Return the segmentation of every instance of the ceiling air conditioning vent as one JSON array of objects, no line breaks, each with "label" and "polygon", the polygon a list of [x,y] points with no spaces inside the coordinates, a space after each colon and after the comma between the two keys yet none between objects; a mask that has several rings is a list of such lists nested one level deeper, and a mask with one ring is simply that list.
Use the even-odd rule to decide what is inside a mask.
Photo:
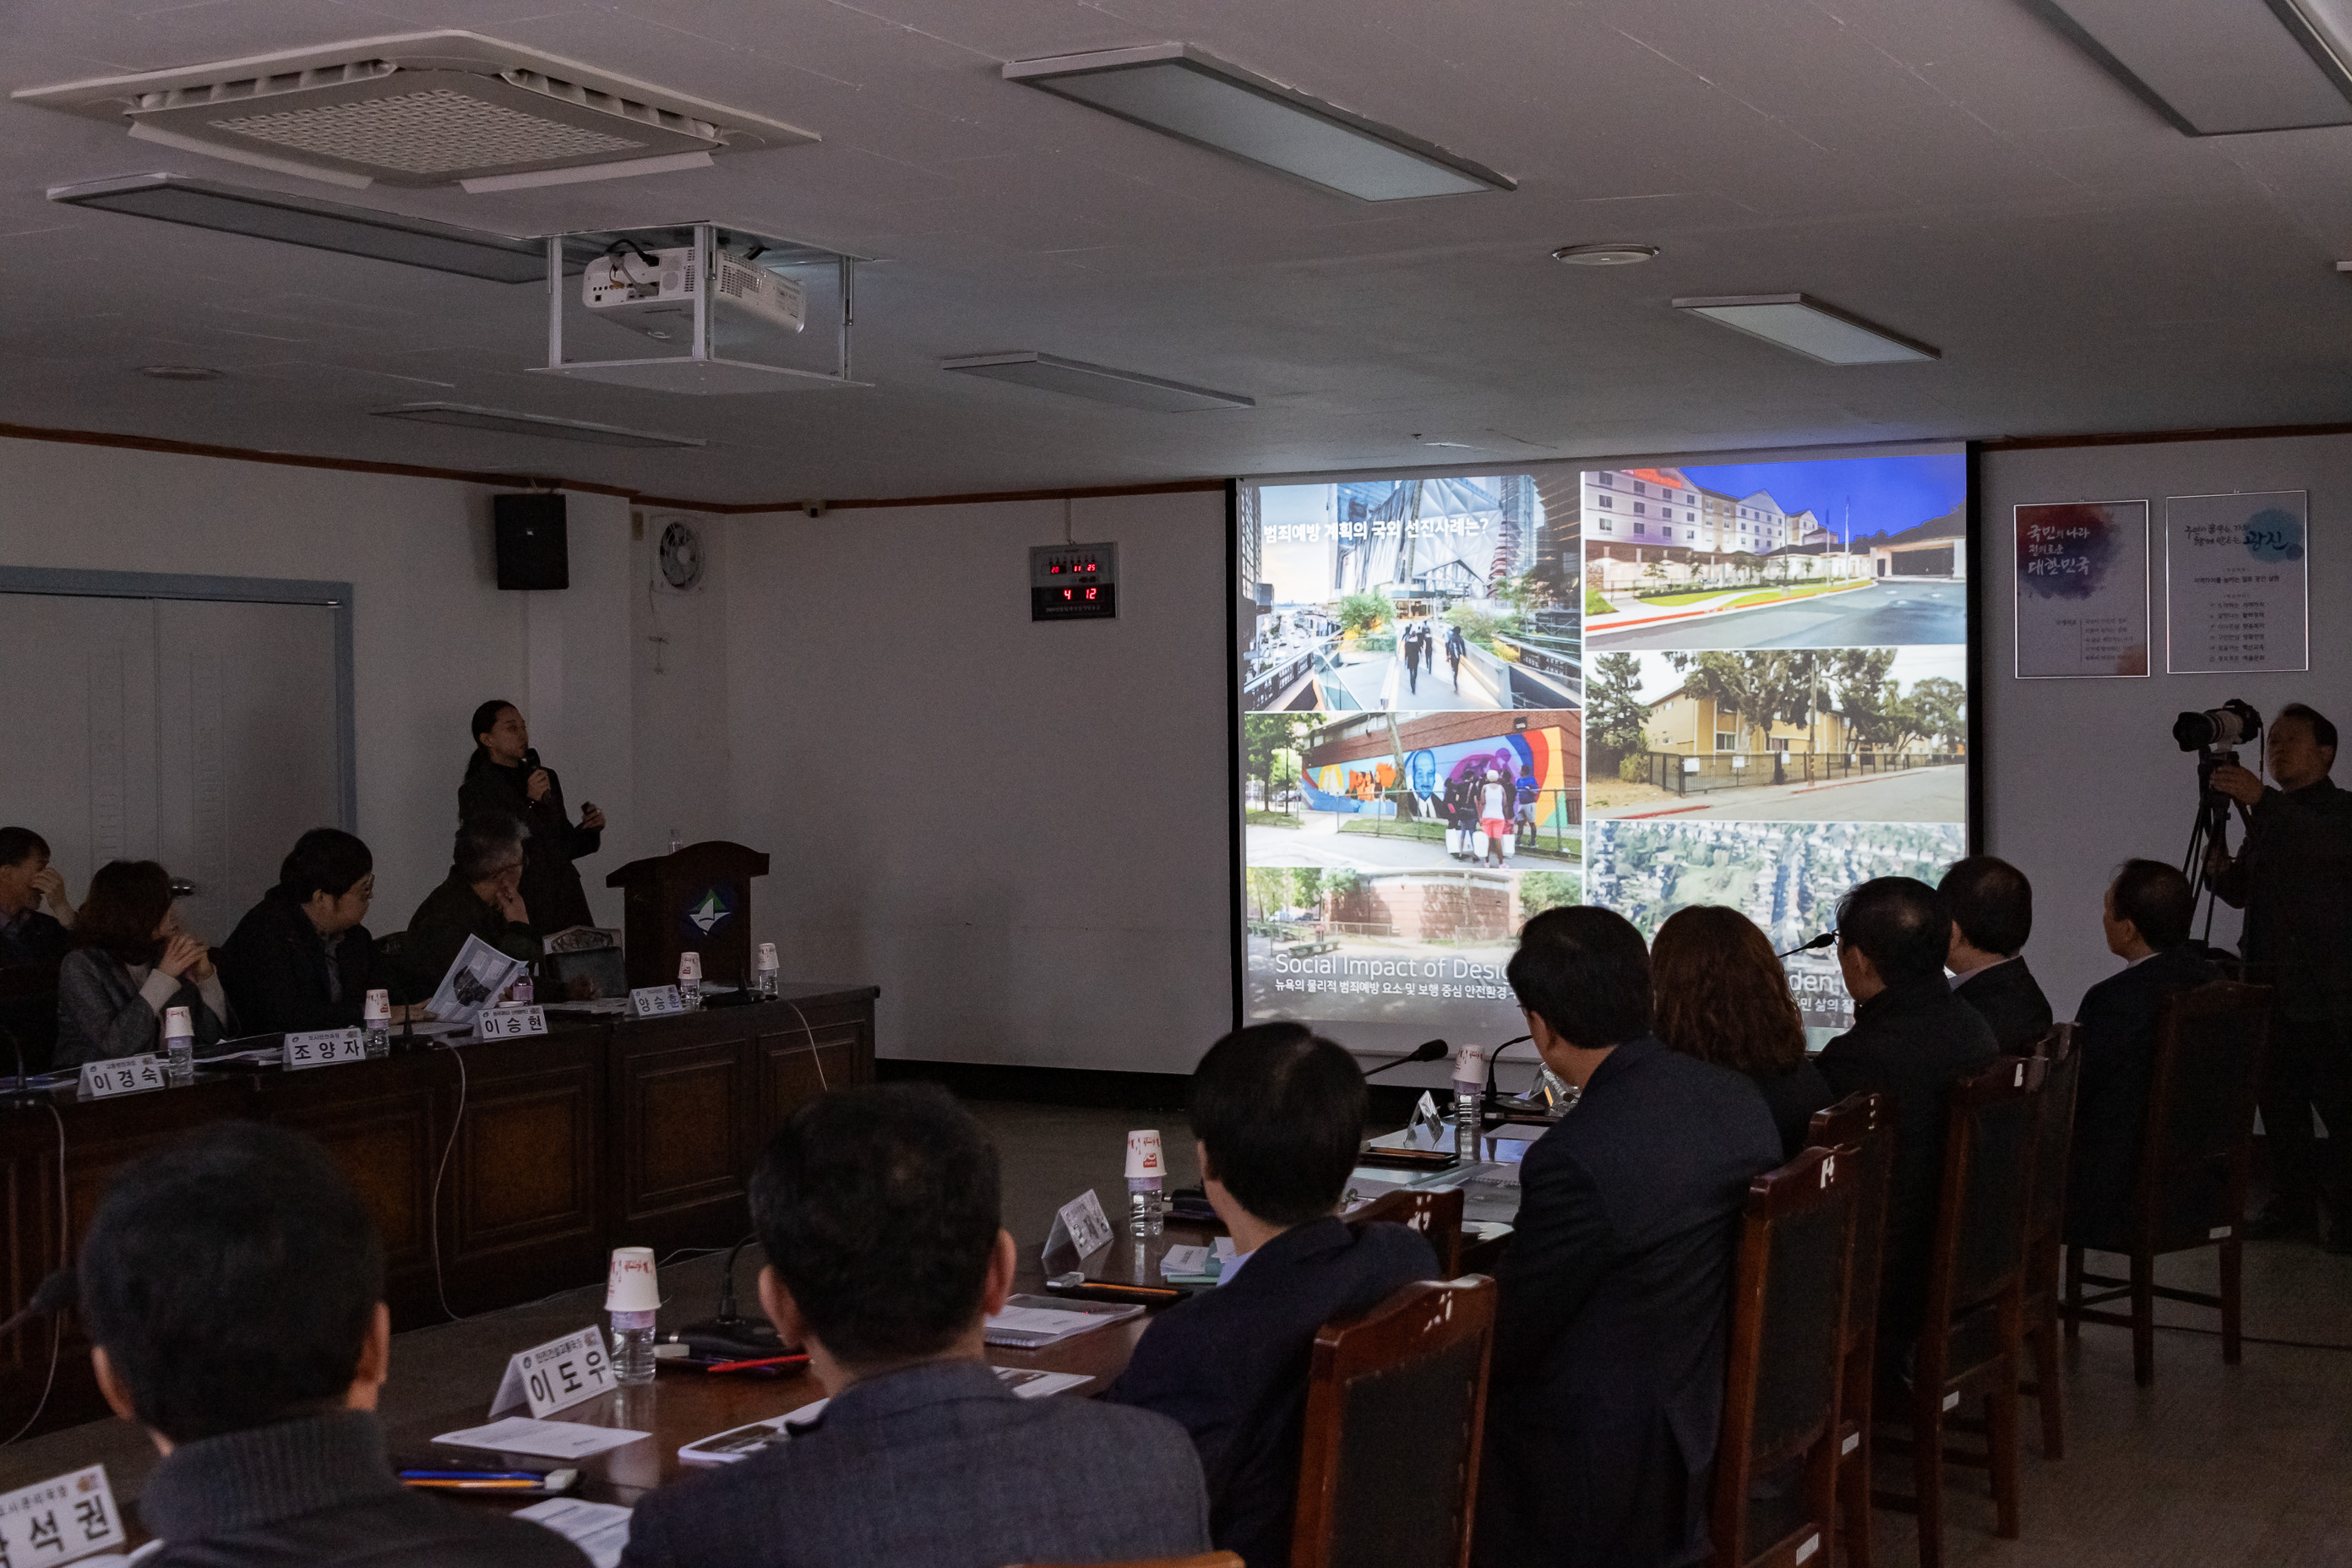
[{"label": "ceiling air conditioning vent", "polygon": [[129,122],[132,137],[348,186],[458,184],[481,191],[707,165],[715,153],[816,141],[816,137],[790,126],[470,33],[440,32],[365,40],[282,54],[19,91],[17,100]]}]

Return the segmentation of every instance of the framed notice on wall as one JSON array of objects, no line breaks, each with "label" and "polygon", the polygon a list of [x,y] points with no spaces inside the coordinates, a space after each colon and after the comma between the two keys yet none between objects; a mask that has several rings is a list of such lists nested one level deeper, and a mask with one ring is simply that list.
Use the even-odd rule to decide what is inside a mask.
[{"label": "framed notice on wall", "polygon": [[2168,498],[2166,501],[2168,670],[2173,673],[2306,670],[2308,664],[2307,491],[2296,490]]},{"label": "framed notice on wall", "polygon": [[2148,502],[2142,500],[2023,504],[2015,509],[2016,674],[2021,678],[2146,677],[2148,673]]}]

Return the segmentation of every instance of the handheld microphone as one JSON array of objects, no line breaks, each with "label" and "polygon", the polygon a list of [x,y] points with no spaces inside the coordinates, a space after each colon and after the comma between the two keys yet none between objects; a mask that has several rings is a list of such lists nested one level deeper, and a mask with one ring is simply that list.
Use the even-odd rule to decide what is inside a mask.
[{"label": "handheld microphone", "polygon": [[1832,944],[1836,940],[1838,932],[1833,929],[1822,932],[1807,942],[1784,952],[1777,953],[1775,958],[1785,958],[1800,952],[1825,948]]},{"label": "handheld microphone", "polygon": [[1363,1077],[1368,1078],[1406,1065],[1439,1059],[1448,1056],[1450,1047],[1444,1039],[1439,1038],[1428,1041],[1414,1048],[1410,1054],[1364,1072]]},{"label": "handheld microphone", "polygon": [[79,1298],[77,1276],[71,1268],[61,1268],[52,1272],[44,1279],[26,1305],[0,1325],[0,1337],[13,1331],[33,1318],[49,1316],[76,1305]]},{"label": "handheld microphone", "polygon": [[541,766],[540,756],[534,748],[527,748],[523,758],[526,773],[538,771]]}]

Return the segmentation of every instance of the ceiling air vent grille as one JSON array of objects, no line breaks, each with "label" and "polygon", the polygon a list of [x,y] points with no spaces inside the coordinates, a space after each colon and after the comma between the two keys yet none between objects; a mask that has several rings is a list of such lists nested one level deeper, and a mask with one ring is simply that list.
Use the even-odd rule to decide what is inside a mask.
[{"label": "ceiling air vent grille", "polygon": [[569,161],[592,156],[615,158],[645,148],[645,141],[540,117],[446,88],[345,102],[206,121],[213,129],[258,140],[292,151],[415,175],[430,175]]}]

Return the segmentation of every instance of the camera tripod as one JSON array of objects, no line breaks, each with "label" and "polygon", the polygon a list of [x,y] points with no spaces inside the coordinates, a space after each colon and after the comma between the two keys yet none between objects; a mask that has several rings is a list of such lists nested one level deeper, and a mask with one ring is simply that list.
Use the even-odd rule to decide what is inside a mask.
[{"label": "camera tripod", "polygon": [[[2236,751],[2207,748],[2199,752],[2199,805],[2181,869],[2190,883],[2192,910],[2200,899],[2205,902],[2204,927],[2200,940],[2210,942],[2216,897],[2206,862],[2215,848],[2227,855],[2231,799],[2212,785],[2212,775],[2221,766],[2239,764]],[[2245,816],[2244,807],[2239,806],[2241,817]]]}]

